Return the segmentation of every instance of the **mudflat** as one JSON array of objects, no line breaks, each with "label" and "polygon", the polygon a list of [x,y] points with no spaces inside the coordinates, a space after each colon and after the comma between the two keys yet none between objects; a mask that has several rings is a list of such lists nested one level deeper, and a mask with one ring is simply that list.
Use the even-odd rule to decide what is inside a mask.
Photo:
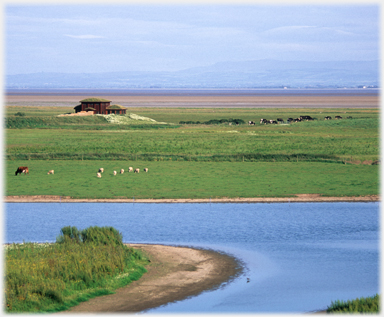
[{"label": "mudflat", "polygon": [[[178,95],[174,96],[140,95],[117,95],[113,96],[109,95],[91,95],[93,96],[111,100],[113,104],[118,104],[128,107],[179,107],[202,108],[298,108],[302,107],[309,108],[378,108],[380,104],[378,95],[366,95],[286,95],[266,96],[262,95],[242,96],[219,95],[199,96]],[[67,106],[66,107],[78,105],[80,100],[91,97],[88,95],[53,95],[5,95],[6,105],[11,106]]]},{"label": "mudflat", "polygon": [[142,250],[151,261],[147,268],[147,272],[138,280],[125,287],[118,289],[116,294],[98,297],[82,303],[62,313],[117,312],[138,312],[161,306],[171,302],[182,300],[188,297],[196,295],[206,290],[214,289],[242,272],[242,269],[236,259],[228,255],[209,250],[159,245],[135,244],[126,244],[132,247]]}]

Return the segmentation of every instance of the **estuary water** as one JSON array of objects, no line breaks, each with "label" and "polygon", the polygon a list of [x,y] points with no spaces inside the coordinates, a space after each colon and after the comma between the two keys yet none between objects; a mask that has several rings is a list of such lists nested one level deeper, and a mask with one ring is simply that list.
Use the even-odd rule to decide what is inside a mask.
[{"label": "estuary water", "polygon": [[379,202],[369,203],[185,203],[158,203],[5,203],[5,242],[54,242],[63,226],[76,226],[79,230],[91,226],[113,226],[122,233],[124,242],[190,246],[212,249],[231,254],[240,260],[244,267],[244,273],[232,281],[215,290],[205,292],[197,296],[147,311],[151,313],[299,313],[326,309],[334,300],[347,300],[379,293]]}]

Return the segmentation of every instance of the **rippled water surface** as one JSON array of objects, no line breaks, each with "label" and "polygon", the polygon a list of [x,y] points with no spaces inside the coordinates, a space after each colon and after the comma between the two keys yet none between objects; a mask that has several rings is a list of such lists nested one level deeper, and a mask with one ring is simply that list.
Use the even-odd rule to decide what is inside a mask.
[{"label": "rippled water surface", "polygon": [[40,241],[54,242],[62,227],[70,225],[81,229],[91,226],[113,226],[121,232],[125,242],[196,246],[223,251],[237,257],[245,266],[244,274],[223,287],[180,302],[169,304],[150,311],[158,313],[179,312],[231,312],[305,312],[324,309],[336,299],[346,300],[364,296],[371,296],[379,292],[379,203],[249,203],[234,204],[230,203],[178,204],[104,203],[7,203],[5,209],[6,242]]}]

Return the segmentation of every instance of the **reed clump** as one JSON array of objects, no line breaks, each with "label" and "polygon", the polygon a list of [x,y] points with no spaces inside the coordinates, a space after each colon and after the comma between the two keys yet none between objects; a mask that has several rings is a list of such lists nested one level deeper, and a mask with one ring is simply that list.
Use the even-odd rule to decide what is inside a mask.
[{"label": "reed clump", "polygon": [[358,298],[354,300],[342,301],[338,300],[332,303],[327,309],[327,313],[380,313],[380,298],[379,293],[371,297],[364,297]]},{"label": "reed clump", "polygon": [[5,254],[6,262],[5,287],[5,312],[51,312],[65,310],[93,297],[108,294],[112,294],[114,290],[140,278],[147,271],[144,267],[148,262],[139,251],[124,245],[122,241],[122,235],[115,229],[111,227],[90,227],[81,231],[74,227],[63,227],[55,244],[38,244],[32,243],[14,244],[7,246]]}]

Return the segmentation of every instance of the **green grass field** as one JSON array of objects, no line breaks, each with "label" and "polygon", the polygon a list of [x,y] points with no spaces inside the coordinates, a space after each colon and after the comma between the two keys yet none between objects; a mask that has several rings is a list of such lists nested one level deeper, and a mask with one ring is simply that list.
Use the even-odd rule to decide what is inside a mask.
[{"label": "green grass field", "polygon": [[[260,197],[286,196],[303,193],[314,193],[330,196],[346,196],[379,194],[379,166],[359,164],[365,161],[379,160],[379,109],[196,109],[132,108],[130,112],[167,124],[145,121],[113,123],[100,116],[82,117],[56,117],[60,113],[73,111],[62,107],[47,107],[46,114],[43,107],[7,107],[5,138],[6,174],[6,195],[62,195],[83,198],[116,198],[120,197],[159,198]],[[260,118],[270,119],[296,117],[309,114],[319,120],[298,123],[261,126],[258,122]],[[194,124],[182,125],[179,121],[203,121],[236,118],[246,121],[256,121],[256,126],[219,124],[215,125]],[[128,169],[129,166],[149,169],[149,173],[112,175],[113,170]],[[29,166],[30,175],[14,176],[17,166]],[[325,115],[340,115],[353,118],[340,120],[321,120]],[[101,179],[96,178],[96,171],[103,166],[106,171]],[[49,169],[55,169],[55,175],[46,175]],[[14,116],[18,112],[23,112],[25,116]]]},{"label": "green grass field", "polygon": [[[33,160],[29,161],[8,161],[6,165],[6,195],[51,195],[70,196],[74,198],[133,198],[140,199],[179,198],[262,197],[287,197],[297,194],[321,194],[325,196],[357,196],[378,194],[379,186],[379,170],[377,165],[360,165],[308,162],[200,162],[108,161]],[[30,175],[15,175],[17,166],[28,165]],[[139,174],[127,172],[129,166],[141,169]],[[97,178],[96,173],[102,166],[105,170],[101,178]],[[46,175],[49,169],[54,169],[55,175]],[[145,167],[149,168],[148,174],[142,171]],[[125,174],[119,174],[121,167],[125,170]],[[117,175],[113,176],[113,170],[119,171]]]}]

